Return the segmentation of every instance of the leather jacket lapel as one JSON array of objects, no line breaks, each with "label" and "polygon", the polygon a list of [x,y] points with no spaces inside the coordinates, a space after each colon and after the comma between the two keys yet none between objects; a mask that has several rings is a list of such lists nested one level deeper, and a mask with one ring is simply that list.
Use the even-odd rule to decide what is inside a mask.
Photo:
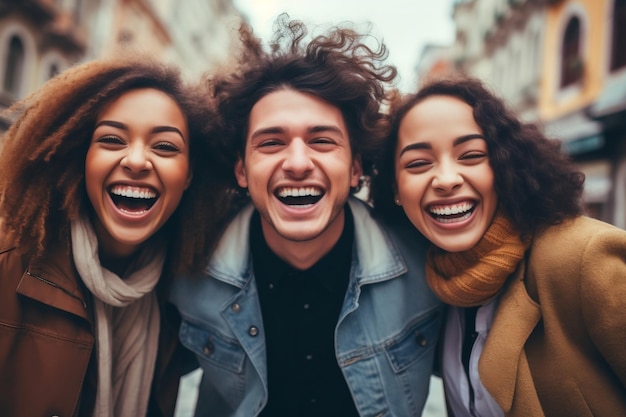
[{"label": "leather jacket lapel", "polygon": [[83,318],[91,322],[85,295],[86,291],[79,281],[79,277],[72,266],[69,254],[59,251],[49,256],[30,263],[21,278],[16,291],[20,294]]}]

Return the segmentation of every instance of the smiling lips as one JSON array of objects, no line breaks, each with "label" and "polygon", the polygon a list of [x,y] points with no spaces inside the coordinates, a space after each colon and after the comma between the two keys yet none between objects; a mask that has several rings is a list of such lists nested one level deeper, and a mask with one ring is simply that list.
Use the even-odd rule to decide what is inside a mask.
[{"label": "smiling lips", "polygon": [[149,210],[155,204],[159,197],[156,191],[145,187],[137,187],[121,185],[114,185],[109,191],[112,200],[116,207],[121,211],[132,214],[142,214]]},{"label": "smiling lips", "polygon": [[281,187],[275,193],[277,198],[284,204],[292,206],[307,206],[307,207],[316,203],[322,198],[324,194],[323,190],[317,187],[309,186],[307,187]]},{"label": "smiling lips", "polygon": [[451,223],[464,221],[470,217],[476,207],[476,203],[468,200],[460,203],[447,205],[432,205],[428,206],[427,210],[431,217],[433,217],[437,222],[444,223]]}]

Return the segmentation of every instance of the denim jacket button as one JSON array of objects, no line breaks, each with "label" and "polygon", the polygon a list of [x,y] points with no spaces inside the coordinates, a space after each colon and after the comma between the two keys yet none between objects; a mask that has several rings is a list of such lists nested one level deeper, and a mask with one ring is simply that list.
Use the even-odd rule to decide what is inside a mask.
[{"label": "denim jacket button", "polygon": [[249,335],[254,337],[258,335],[258,328],[255,326],[251,326],[248,331]]},{"label": "denim jacket button", "polygon": [[415,339],[418,345],[424,347],[427,345],[427,340],[425,336],[419,332],[416,332]]},{"label": "denim jacket button", "polygon": [[236,303],[233,303],[231,306],[231,310],[236,313],[240,312],[241,311],[241,307],[240,304]]},{"label": "denim jacket button", "polygon": [[205,355],[210,356],[214,351],[214,347],[213,343],[209,342],[204,346],[203,351]]}]

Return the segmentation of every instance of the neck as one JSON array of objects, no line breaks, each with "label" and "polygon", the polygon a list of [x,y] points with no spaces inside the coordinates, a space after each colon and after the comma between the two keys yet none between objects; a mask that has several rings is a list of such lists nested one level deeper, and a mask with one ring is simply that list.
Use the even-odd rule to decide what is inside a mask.
[{"label": "neck", "polygon": [[295,268],[301,270],[305,270],[310,268],[332,249],[338,241],[343,231],[345,220],[345,212],[342,211],[337,217],[321,234],[312,239],[300,241],[282,238],[276,239],[267,239],[275,233],[267,229],[273,227],[262,220],[262,228],[264,237],[269,248],[280,258]]},{"label": "neck", "polygon": [[123,257],[111,256],[107,256],[105,253],[99,252],[100,263],[103,267],[116,274],[119,278],[124,278],[124,275],[128,268],[131,262],[132,256]]}]

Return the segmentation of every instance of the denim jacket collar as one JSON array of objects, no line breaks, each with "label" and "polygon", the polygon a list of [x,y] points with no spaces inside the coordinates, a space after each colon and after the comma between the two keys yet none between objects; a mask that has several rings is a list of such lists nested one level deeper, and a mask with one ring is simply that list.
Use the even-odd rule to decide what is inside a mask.
[{"label": "denim jacket collar", "polygon": [[[352,196],[348,201],[354,219],[356,262],[353,260],[353,270],[351,275],[356,278],[357,285],[361,285],[383,281],[399,276],[407,271],[407,267],[402,257],[387,234],[373,219],[366,204]],[[249,244],[250,219],[255,208],[251,205],[247,205],[235,218],[229,225],[225,231],[206,269],[207,273],[217,279],[240,288],[244,287],[253,275]]]}]

